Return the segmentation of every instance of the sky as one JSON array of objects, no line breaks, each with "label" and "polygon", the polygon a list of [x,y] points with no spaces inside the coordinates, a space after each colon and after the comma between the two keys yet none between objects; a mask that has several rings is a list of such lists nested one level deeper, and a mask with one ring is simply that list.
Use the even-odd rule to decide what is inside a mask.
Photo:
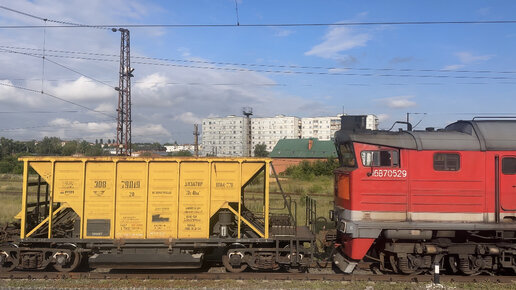
[{"label": "sky", "polygon": [[[407,112],[415,128],[441,127],[460,119],[470,119],[476,116],[515,116],[516,60],[516,23],[490,24],[414,24],[270,26],[245,26],[251,24],[323,24],[440,21],[489,21],[516,20],[516,1],[401,1],[217,0],[149,1],[121,0],[61,0],[0,0],[0,88],[0,136],[17,140],[38,140],[46,136],[56,136],[66,140],[114,139],[116,135],[116,115],[120,44],[120,32],[90,27],[51,27],[60,21],[80,24],[122,27],[133,24],[230,24],[223,27],[130,27],[132,79],[132,142],[193,143],[193,125],[208,117],[242,115],[242,107],[252,107],[255,117],[268,117],[281,114],[300,117],[329,116],[340,114],[376,114],[380,120],[380,128],[387,129],[397,120],[405,120]],[[10,8],[39,18],[13,12]]]}]

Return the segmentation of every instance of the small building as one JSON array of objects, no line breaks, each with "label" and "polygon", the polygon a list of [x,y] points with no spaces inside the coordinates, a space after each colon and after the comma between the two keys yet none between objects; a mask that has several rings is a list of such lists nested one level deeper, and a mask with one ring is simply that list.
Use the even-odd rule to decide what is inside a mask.
[{"label": "small building", "polygon": [[333,140],[319,140],[315,138],[307,138],[303,139],[280,139],[269,156],[273,159],[273,165],[277,173],[285,171],[288,167],[299,164],[300,162],[305,160],[311,162],[319,160],[326,160],[329,158],[337,158],[337,152]]}]

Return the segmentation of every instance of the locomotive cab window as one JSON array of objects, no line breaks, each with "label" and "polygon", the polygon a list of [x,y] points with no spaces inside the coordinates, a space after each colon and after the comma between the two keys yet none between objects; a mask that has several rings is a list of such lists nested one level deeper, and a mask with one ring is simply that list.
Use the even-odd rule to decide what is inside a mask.
[{"label": "locomotive cab window", "polygon": [[341,144],[339,147],[339,151],[338,153],[341,165],[341,166],[350,167],[354,167],[356,166],[355,155],[353,149],[352,143],[344,143],[346,144]]},{"label": "locomotive cab window", "polygon": [[502,172],[503,174],[512,175],[516,174],[516,158],[514,157],[506,157],[502,159]]},{"label": "locomotive cab window", "polygon": [[434,170],[439,171],[458,171],[460,168],[460,155],[456,153],[437,153],[435,154],[434,155],[433,164]]},{"label": "locomotive cab window", "polygon": [[361,154],[362,165],[368,167],[399,167],[399,155],[398,151],[394,150],[376,150],[374,151],[370,150],[362,151]]}]

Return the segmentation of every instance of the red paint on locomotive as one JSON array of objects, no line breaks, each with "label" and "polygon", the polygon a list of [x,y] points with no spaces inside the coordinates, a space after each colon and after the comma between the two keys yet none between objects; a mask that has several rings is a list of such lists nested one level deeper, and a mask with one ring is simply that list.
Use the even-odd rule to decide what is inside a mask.
[{"label": "red paint on locomotive", "polygon": [[[516,171],[516,131],[516,121],[473,121],[456,122],[443,131],[394,132],[344,129],[336,133],[336,143],[342,167],[335,171],[335,213],[339,238],[344,255],[353,260],[361,260],[375,240],[383,235],[384,241],[403,239],[424,241],[433,237],[440,230],[468,230],[476,227],[480,230],[488,230],[492,224],[497,224],[500,231],[514,232],[515,227],[506,224],[516,222]],[[388,229],[395,238],[385,238],[384,232]]]}]

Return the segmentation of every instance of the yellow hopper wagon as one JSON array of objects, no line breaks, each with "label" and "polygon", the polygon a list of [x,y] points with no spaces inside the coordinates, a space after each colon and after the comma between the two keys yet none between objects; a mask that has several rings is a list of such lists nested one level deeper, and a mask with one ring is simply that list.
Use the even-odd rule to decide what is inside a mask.
[{"label": "yellow hopper wagon", "polygon": [[23,157],[24,170],[21,212],[16,216],[19,220],[19,235],[15,237],[3,237],[0,246],[0,271],[19,269],[42,270],[52,266],[57,270],[65,272],[75,270],[81,265],[89,264],[89,267],[130,268],[198,268],[207,263],[222,263],[228,271],[239,272],[249,268],[257,270],[287,269],[293,271],[302,271],[314,262],[314,233],[308,226],[297,226],[295,205],[284,193],[281,205],[272,208],[269,192],[271,160],[266,158],[188,158],[166,157],[161,158],[131,157]]}]

